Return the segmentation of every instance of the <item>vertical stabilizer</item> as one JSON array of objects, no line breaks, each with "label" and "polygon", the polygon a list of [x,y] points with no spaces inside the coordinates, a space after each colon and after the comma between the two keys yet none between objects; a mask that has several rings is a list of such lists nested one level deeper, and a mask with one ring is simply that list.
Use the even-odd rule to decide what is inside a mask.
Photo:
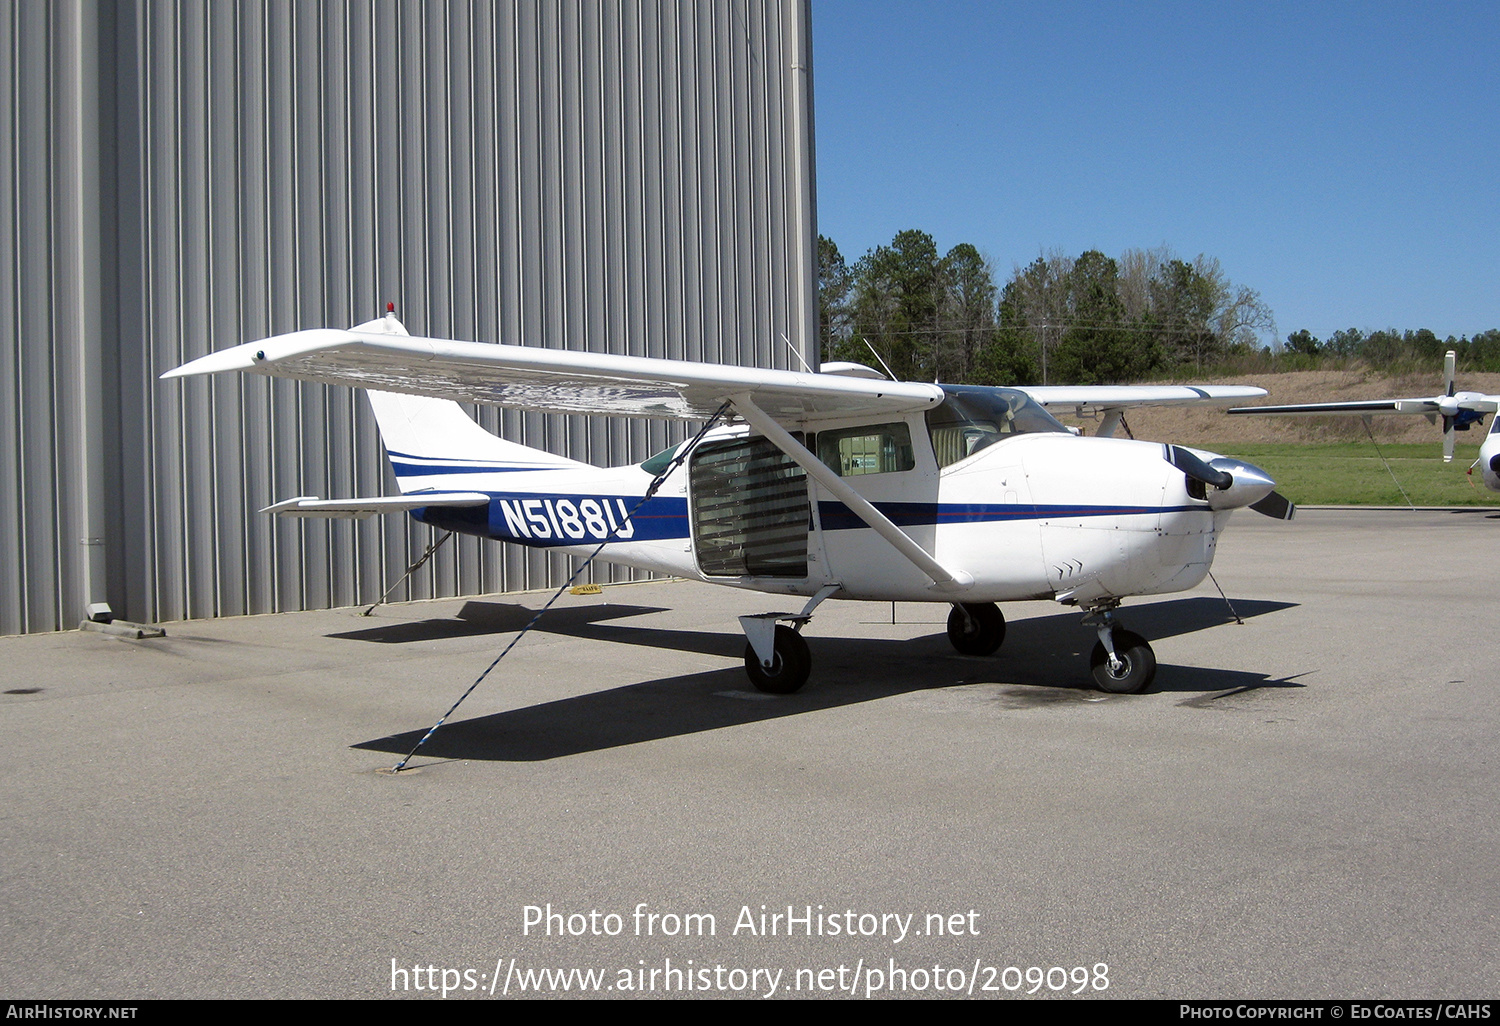
[{"label": "vertical stabilizer", "polygon": [[[455,487],[455,475],[466,477],[476,474],[583,467],[581,463],[499,438],[476,423],[456,401],[392,392],[368,390],[367,394],[399,485],[403,493],[432,488]],[[355,332],[375,334],[409,334],[391,311],[382,318],[351,328]]]},{"label": "vertical stabilizer", "polygon": [[463,475],[583,467],[581,463],[502,439],[481,427],[457,403],[450,400],[371,390],[367,394],[398,483],[403,493],[429,488],[456,487],[451,475]]}]

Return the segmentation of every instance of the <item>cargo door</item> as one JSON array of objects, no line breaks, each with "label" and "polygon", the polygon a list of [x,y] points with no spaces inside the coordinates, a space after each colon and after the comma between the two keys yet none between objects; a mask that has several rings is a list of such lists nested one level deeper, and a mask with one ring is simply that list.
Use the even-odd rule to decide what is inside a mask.
[{"label": "cargo door", "polygon": [[806,472],[763,436],[710,442],[697,448],[690,459],[690,504],[695,558],[703,575],[713,577],[739,577],[806,578],[808,574],[808,541],[811,520]]}]

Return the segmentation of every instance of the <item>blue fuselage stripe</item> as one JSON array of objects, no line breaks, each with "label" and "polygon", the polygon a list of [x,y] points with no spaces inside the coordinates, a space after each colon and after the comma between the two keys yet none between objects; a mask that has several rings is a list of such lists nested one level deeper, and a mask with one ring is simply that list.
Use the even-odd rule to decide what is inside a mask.
[{"label": "blue fuselage stripe", "polygon": [[[688,500],[680,497],[653,497],[626,519],[640,497],[546,493],[492,493],[488,507],[422,507],[411,512],[419,521],[449,530],[540,547],[577,546],[606,541],[655,541],[689,538]],[[1167,507],[907,502],[874,503],[877,509],[899,527],[976,523],[1009,523],[1035,520],[1151,516],[1179,512],[1209,512],[1205,505]],[[842,502],[822,501],[817,508],[824,532],[864,529],[868,526]]]},{"label": "blue fuselage stripe", "polygon": [[[1108,516],[1145,516],[1207,508],[1195,506],[1160,507],[1133,506],[1054,505],[973,503],[897,502],[877,503],[875,508],[899,527],[917,527],[941,524],[1007,522],[1044,519]],[[825,501],[818,504],[823,531],[859,529],[868,526],[842,502]]]}]

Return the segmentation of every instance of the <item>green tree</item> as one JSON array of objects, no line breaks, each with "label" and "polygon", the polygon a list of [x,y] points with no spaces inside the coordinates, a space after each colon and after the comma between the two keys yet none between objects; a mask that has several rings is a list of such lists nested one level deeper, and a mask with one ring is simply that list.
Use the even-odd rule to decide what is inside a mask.
[{"label": "green tree", "polygon": [[1124,309],[1118,290],[1118,264],[1097,250],[1089,250],[1074,261],[1068,283],[1071,306],[1069,325],[1057,348],[1055,362],[1056,379],[1078,383],[1114,383],[1132,380],[1153,369],[1160,361],[1160,349],[1149,333],[1134,330],[1125,322]]},{"label": "green tree", "polygon": [[1365,337],[1359,329],[1352,328],[1336,331],[1324,344],[1324,350],[1340,357],[1347,358],[1359,355],[1363,348]]},{"label": "green tree", "polygon": [[1311,356],[1317,355],[1322,347],[1320,341],[1304,328],[1287,336],[1285,346],[1288,351]]},{"label": "green tree", "polygon": [[1449,347],[1428,328],[1405,332],[1405,338],[1410,356],[1414,361],[1425,364],[1440,361]]},{"label": "green tree", "polygon": [[856,265],[853,309],[854,335],[867,341],[878,351],[899,380],[931,380],[935,372],[934,357],[941,295],[939,265],[936,246],[930,234],[908,229],[897,234],[889,247],[879,246],[867,253]]},{"label": "green tree", "polygon": [[[1175,257],[1167,247],[1127,251],[1118,262],[1093,249],[1074,259],[1054,249],[1021,268],[998,291],[991,267],[974,245],[960,243],[939,260],[933,238],[922,231],[899,232],[888,246],[877,246],[849,270],[831,241],[820,238],[820,305],[825,356],[868,362],[867,341],[898,376],[909,379],[1000,384],[1058,381],[1129,381],[1163,368],[1190,365],[1199,370],[1230,353],[1251,351],[1277,338],[1274,317],[1255,290],[1232,284],[1216,259],[1201,254],[1190,263]],[[1398,339],[1404,352],[1413,352],[1434,344],[1429,332]]]},{"label": "green tree", "polygon": [[1040,383],[1047,384],[1049,380],[1049,356],[1057,347],[1072,318],[1072,276],[1073,260],[1057,250],[1038,258],[1024,269],[1017,267],[1012,282],[1005,287],[1013,313],[1013,323],[1018,328],[1024,327],[1031,337],[1036,355]]},{"label": "green tree", "polygon": [[1401,335],[1393,329],[1375,331],[1366,336],[1360,348],[1360,356],[1376,367],[1385,367],[1394,363],[1403,355],[1404,341]]},{"label": "green tree", "polygon": [[854,278],[833,240],[821,235],[818,238],[818,279],[820,351],[823,360],[850,359],[847,349],[852,326],[852,314],[850,299]]},{"label": "green tree", "polygon": [[996,290],[990,265],[974,246],[962,242],[950,250],[939,265],[940,304],[938,314],[941,330],[934,355],[936,375],[940,381],[970,382],[979,354],[992,340],[996,326],[995,317]]},{"label": "green tree", "polygon": [[1492,329],[1476,334],[1467,344],[1467,359],[1476,370],[1500,370],[1500,330]]},{"label": "green tree", "polygon": [[1213,323],[1223,290],[1221,282],[1179,259],[1169,259],[1158,268],[1148,283],[1150,302],[1149,310],[1142,323],[1153,335],[1171,362],[1182,363],[1191,362],[1201,368],[1204,357],[1216,355],[1223,347],[1214,329]]},{"label": "green tree", "polygon": [[1013,278],[1001,292],[998,314],[999,323],[989,342],[977,355],[970,379],[973,383],[991,385],[1035,384],[1041,382],[1040,351],[1036,336],[1026,322],[1020,284]]}]

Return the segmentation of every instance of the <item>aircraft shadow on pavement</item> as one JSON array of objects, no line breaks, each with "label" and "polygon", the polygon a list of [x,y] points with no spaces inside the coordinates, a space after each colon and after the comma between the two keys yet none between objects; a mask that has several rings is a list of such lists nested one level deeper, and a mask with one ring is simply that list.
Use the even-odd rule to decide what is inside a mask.
[{"label": "aircraft shadow on pavement", "polygon": [[[535,618],[537,610],[518,604],[478,601],[468,601],[455,616],[408,622],[377,622],[369,628],[331,634],[330,638],[390,644],[400,644],[521,631]],[[667,611],[664,607],[612,604],[555,607],[547,611],[538,626],[558,634],[576,625]]]},{"label": "aircraft shadow on pavement", "polygon": [[[784,697],[755,693],[739,666],[646,681],[444,725],[421,750],[423,758],[499,761],[539,761],[851,705],[930,689],[979,684],[993,685],[996,708],[1033,707],[1098,698],[1089,675],[1087,656],[1094,642],[1093,632],[1079,627],[1077,613],[1069,612],[1013,622],[1002,651],[991,657],[963,657],[953,652],[944,633],[912,639],[811,638],[813,676],[804,691]],[[553,617],[550,612],[536,629],[582,639],[738,658],[744,652],[745,641],[739,633],[671,630],[599,623],[605,617]],[[1221,626],[1236,631],[1220,599],[1189,598],[1130,608],[1129,627],[1153,640]],[[1274,681],[1253,672],[1162,665],[1151,691],[1192,693],[1205,701],[1268,687],[1301,687],[1290,680]],[[356,748],[405,756],[426,732],[426,727],[357,744]],[[1235,607],[1245,619],[1288,608],[1292,603],[1242,600]],[[640,607],[579,607],[583,609],[644,610]]]}]

